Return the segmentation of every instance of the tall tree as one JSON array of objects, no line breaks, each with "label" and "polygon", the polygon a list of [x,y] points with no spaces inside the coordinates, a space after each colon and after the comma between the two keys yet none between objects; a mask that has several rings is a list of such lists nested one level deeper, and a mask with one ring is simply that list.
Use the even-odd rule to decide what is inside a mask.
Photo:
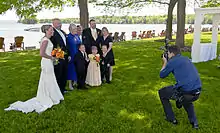
[{"label": "tall tree", "polygon": [[166,27],[166,38],[169,38],[167,39],[172,40],[172,29],[173,15],[173,10],[175,6],[178,1],[179,0],[170,0],[168,8],[167,22]]},{"label": "tall tree", "polygon": [[184,45],[185,31],[185,20],[186,16],[185,18],[186,13],[185,12],[186,4],[186,0],[178,0],[177,9],[177,30],[176,45],[177,45],[182,48],[186,45]]},{"label": "tall tree", "polygon": [[88,6],[88,0],[78,0],[79,7],[80,11],[80,24],[83,28],[87,28],[88,26],[89,17]]}]

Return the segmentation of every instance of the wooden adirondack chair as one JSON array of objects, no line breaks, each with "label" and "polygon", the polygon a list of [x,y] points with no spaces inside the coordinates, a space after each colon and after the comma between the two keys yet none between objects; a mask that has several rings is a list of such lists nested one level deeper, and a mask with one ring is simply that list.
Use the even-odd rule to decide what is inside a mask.
[{"label": "wooden adirondack chair", "polygon": [[136,39],[137,37],[137,33],[138,32],[134,31],[132,33],[132,39]]},{"label": "wooden adirondack chair", "polygon": [[3,37],[0,37],[0,49],[2,49],[5,53],[5,49],[4,38]]},{"label": "wooden adirondack chair", "polygon": [[115,32],[113,38],[114,43],[115,42],[119,42],[120,38],[119,40],[119,32]]},{"label": "wooden adirondack chair", "polygon": [[119,41],[125,41],[125,33],[127,32],[122,32],[120,36],[119,37]]},{"label": "wooden adirondack chair", "polygon": [[109,36],[112,37],[112,34],[114,33],[109,33]]},{"label": "wooden adirondack chair", "polygon": [[24,42],[23,41],[24,37],[22,36],[18,36],[14,38],[15,42],[13,43],[11,43],[10,49],[15,50],[16,51],[19,47],[20,50],[24,50]]},{"label": "wooden adirondack chair", "polygon": [[140,39],[144,39],[145,37],[146,31],[143,31],[143,32],[140,37],[142,38]]}]

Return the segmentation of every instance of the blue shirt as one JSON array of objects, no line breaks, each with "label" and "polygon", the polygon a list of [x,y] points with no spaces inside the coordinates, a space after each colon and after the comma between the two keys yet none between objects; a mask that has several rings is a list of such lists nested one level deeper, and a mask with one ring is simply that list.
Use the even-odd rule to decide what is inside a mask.
[{"label": "blue shirt", "polygon": [[176,80],[176,84],[175,87],[177,88],[181,88],[183,92],[184,91],[188,92],[190,91],[201,88],[201,81],[197,70],[192,62],[186,57],[182,56],[179,54],[170,59],[167,64],[165,68],[164,69],[160,71],[160,78],[164,78],[168,76],[172,72]]}]

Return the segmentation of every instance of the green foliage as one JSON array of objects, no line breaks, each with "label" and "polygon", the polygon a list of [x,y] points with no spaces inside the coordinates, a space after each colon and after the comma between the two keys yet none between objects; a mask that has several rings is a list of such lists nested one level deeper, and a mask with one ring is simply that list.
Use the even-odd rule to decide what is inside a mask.
[{"label": "green foliage", "polygon": [[11,0],[9,1],[2,1],[0,5],[1,9],[0,10],[0,14],[4,13],[5,12],[10,9],[14,9],[16,10],[16,14],[21,18],[19,19],[28,19],[33,17],[37,15],[35,14],[43,9],[50,9],[54,8],[57,9],[62,10],[63,6],[66,5],[74,5],[75,1],[73,0],[40,0]]},{"label": "green foliage", "polygon": [[[200,126],[200,131],[194,131],[189,123],[184,109],[176,109],[174,101],[172,103],[176,117],[181,124],[174,126],[165,121],[164,118],[162,106],[158,96],[158,90],[167,85],[173,84],[173,75],[165,79],[160,79],[158,74],[161,68],[161,55],[162,51],[157,48],[165,44],[149,39],[151,40],[132,41],[128,41],[114,44],[114,49],[116,60],[116,65],[114,69],[112,84],[90,89],[87,91],[81,91],[75,90],[66,94],[63,102],[53,107],[40,115],[35,113],[25,114],[15,111],[5,112],[3,109],[9,106],[9,104],[19,100],[24,101],[36,96],[37,88],[40,75],[40,62],[39,51],[32,51],[9,53],[0,53],[0,124],[0,132],[3,133],[198,133],[220,133],[220,120],[220,90],[219,92],[220,71],[216,66],[218,62],[217,60],[196,64],[203,84],[203,90],[200,99],[195,102],[195,109]],[[211,33],[206,33],[202,35],[202,42],[211,42]],[[193,40],[193,35],[186,35],[186,45],[191,45]],[[190,53],[182,53],[185,55],[190,56]]]},{"label": "green foliage", "polygon": [[[103,16],[91,17],[97,21],[97,23],[106,24],[165,24],[167,17],[166,15],[163,15],[159,16]],[[79,19],[77,18],[65,18],[67,19],[62,19],[62,22],[65,23],[69,24],[70,23],[79,23]],[[186,15],[186,23],[189,24],[193,24],[195,19],[195,15]],[[212,24],[212,16],[210,15],[205,15],[204,22],[204,24]],[[37,21],[40,23],[49,23],[53,20],[49,19],[42,19]],[[173,23],[176,24],[177,22],[176,16],[174,14],[173,19]]]},{"label": "green foliage", "polygon": [[203,2],[203,6],[201,7],[219,7],[220,5],[220,1],[218,0],[209,0],[204,2],[204,0],[202,0]]},{"label": "green foliage", "polygon": [[146,4],[157,3],[164,4],[168,5],[170,3],[166,1],[168,0],[113,0],[115,1],[109,0],[100,0],[102,1],[98,1],[97,0],[96,5],[99,5],[109,7],[125,8],[127,7],[132,8],[137,8],[135,9],[145,6]]},{"label": "green foliage", "polygon": [[1,14],[10,9],[12,9],[13,5],[12,3],[16,3],[17,0],[12,0],[8,1],[8,0],[7,1],[3,0],[0,0],[0,4],[1,2],[0,7],[0,14]]}]

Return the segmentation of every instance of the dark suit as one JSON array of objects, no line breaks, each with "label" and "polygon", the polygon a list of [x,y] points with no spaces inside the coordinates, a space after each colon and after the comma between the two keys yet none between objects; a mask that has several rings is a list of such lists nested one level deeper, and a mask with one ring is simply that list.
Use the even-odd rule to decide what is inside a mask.
[{"label": "dark suit", "polygon": [[95,40],[92,35],[91,29],[89,28],[87,28],[83,30],[82,35],[82,42],[85,46],[87,55],[88,54],[89,54],[93,53],[91,52],[91,48],[92,46],[96,46],[98,48],[98,52],[101,53],[101,47],[99,43],[97,43],[101,41],[97,41],[101,38],[101,30],[97,28],[96,27],[97,35],[97,39]]},{"label": "dark suit", "polygon": [[[58,33],[56,29],[54,29],[54,34],[51,38],[52,44],[53,42],[53,47],[55,48],[59,47],[66,53],[65,55],[65,59],[63,60],[59,60],[59,64],[54,66],[54,68],[56,79],[62,94],[64,94],[64,91],[66,91],[65,86],[66,88],[67,75],[68,63],[68,59],[69,51],[68,47],[63,40],[63,39],[59,33]],[[61,30],[61,31],[64,35],[66,38],[66,36],[65,32]]]},{"label": "dark suit", "polygon": [[85,58],[86,54],[84,57],[81,51],[79,51],[74,57],[74,62],[76,70],[77,76],[77,81],[78,87],[76,88],[81,89],[85,88],[85,84],[87,69],[88,62],[86,60],[86,56]]},{"label": "dark suit", "polygon": [[111,55],[110,57],[108,53],[105,57],[101,56],[100,67],[101,65],[100,69],[101,67],[101,78],[103,83],[104,79],[105,78],[106,78],[106,82],[109,83],[110,81],[110,66],[107,65],[109,64],[110,65],[113,60],[111,57]]}]

